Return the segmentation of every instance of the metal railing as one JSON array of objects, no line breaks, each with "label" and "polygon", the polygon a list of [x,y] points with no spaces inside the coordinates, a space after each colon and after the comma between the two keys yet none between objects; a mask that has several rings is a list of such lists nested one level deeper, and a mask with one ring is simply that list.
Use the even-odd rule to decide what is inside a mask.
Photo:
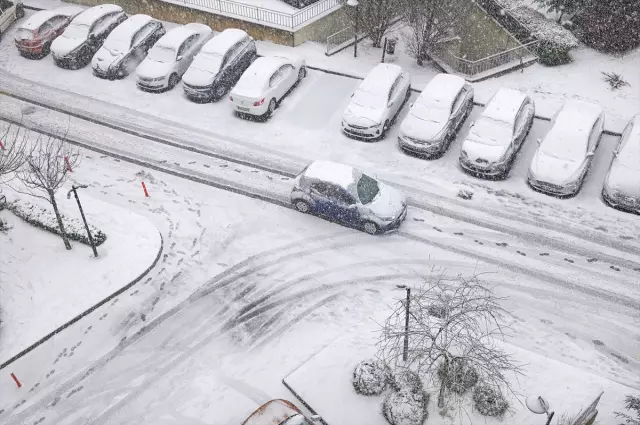
[{"label": "metal railing", "polygon": [[293,30],[304,25],[304,24],[325,12],[342,6],[344,0],[321,0],[294,13],[288,13],[227,0],[160,0],[165,2],[198,9],[215,13],[220,13],[241,19],[253,20],[268,26],[275,26]]},{"label": "metal railing", "polygon": [[473,76],[506,64],[517,61],[522,61],[528,57],[535,57],[534,48],[537,44],[538,40],[531,42],[503,52],[498,53],[476,61],[471,61],[458,57],[452,53],[444,46],[437,51],[436,55],[455,71],[469,76]]}]

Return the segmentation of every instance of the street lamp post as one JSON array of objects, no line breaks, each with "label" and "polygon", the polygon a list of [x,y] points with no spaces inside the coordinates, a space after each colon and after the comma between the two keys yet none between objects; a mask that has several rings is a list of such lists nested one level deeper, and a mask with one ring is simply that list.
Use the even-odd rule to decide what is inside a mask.
[{"label": "street lamp post", "polygon": [[87,185],[73,185],[71,190],[67,194],[67,199],[70,199],[71,192],[73,192],[79,208],[83,222],[84,222],[85,227],[88,237],[91,246],[95,257],[99,257],[98,256],[97,250],[92,236],[85,216],[78,196],[77,189],[83,188],[87,188]]},{"label": "street lamp post", "polygon": [[555,412],[550,410],[548,401],[544,398],[540,396],[535,396],[533,395],[526,398],[525,403],[528,409],[532,412],[536,414],[546,414],[547,418],[546,425],[550,424]]},{"label": "street lamp post", "polygon": [[358,35],[358,31],[359,9],[359,4],[358,0],[348,0],[346,5],[348,5],[355,8],[355,13],[354,44],[354,58],[357,57],[357,49],[358,41],[357,39]]}]

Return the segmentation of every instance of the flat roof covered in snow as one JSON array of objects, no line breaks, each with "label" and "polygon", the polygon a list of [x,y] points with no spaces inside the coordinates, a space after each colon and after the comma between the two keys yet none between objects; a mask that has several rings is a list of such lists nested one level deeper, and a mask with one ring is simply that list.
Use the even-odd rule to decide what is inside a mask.
[{"label": "flat roof covered in snow", "polygon": [[528,95],[518,90],[507,88],[500,88],[490,101],[482,115],[497,121],[514,124],[517,113]]},{"label": "flat roof covered in snow", "polygon": [[345,188],[355,183],[355,169],[350,166],[329,161],[318,160],[320,161],[315,161],[308,166],[305,172],[305,177],[322,181],[326,181]]},{"label": "flat roof covered in snow", "polygon": [[431,80],[418,98],[417,102],[422,101],[427,104],[434,104],[441,105],[446,108],[450,107],[456,98],[457,95],[467,82],[461,77],[449,74],[440,73]]},{"label": "flat roof covered in snow", "polygon": [[96,6],[87,9],[74,18],[73,23],[79,25],[86,25],[90,26],[97,20],[102,17],[108,14],[116,12],[122,12],[123,9],[119,6],[111,4],[106,4],[102,5]]},{"label": "flat roof covered in snow", "polygon": [[224,54],[234,45],[247,37],[247,33],[239,29],[231,28],[225,30],[213,38],[202,47],[202,52],[220,54]]},{"label": "flat roof covered in snow", "polygon": [[358,89],[364,91],[372,93],[388,92],[398,76],[402,72],[402,68],[399,65],[383,63],[378,65],[372,69],[360,85]]},{"label": "flat roof covered in snow", "polygon": [[148,23],[154,19],[151,16],[143,14],[137,14],[132,16],[131,16],[125,21],[116,27],[110,35],[109,37],[112,37],[118,39],[128,39],[132,37],[140,28]]}]

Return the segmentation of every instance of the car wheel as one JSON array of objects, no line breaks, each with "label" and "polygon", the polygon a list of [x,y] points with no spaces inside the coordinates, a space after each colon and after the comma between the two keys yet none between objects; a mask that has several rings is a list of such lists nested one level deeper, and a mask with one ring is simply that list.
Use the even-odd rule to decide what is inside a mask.
[{"label": "car wheel", "polygon": [[308,213],[312,210],[311,209],[310,205],[305,201],[301,200],[297,200],[294,204],[296,210],[302,213]]},{"label": "car wheel", "polygon": [[367,221],[363,223],[363,228],[366,233],[373,235],[375,235],[379,233],[379,229],[378,225],[372,222],[368,221]]},{"label": "car wheel", "polygon": [[16,6],[16,18],[19,19],[23,18],[25,15],[24,7],[20,4]]},{"label": "car wheel", "polygon": [[390,127],[390,121],[388,120],[386,120],[383,126],[382,132],[380,137],[381,139],[385,137]]},{"label": "car wheel", "polygon": [[276,106],[276,102],[275,97],[273,100],[272,98],[269,104],[267,113],[267,117],[271,117],[275,110],[277,105]]},{"label": "car wheel", "polygon": [[305,67],[301,67],[298,74],[298,80],[299,82],[306,77],[306,69]]},{"label": "car wheel", "polygon": [[173,89],[178,83],[180,78],[179,77],[178,75],[174,73],[170,76],[168,85],[169,89]]},{"label": "car wheel", "polygon": [[49,55],[51,47],[51,42],[47,42],[43,45],[42,54],[43,57]]},{"label": "car wheel", "polygon": [[221,99],[225,94],[227,90],[225,86],[221,84],[221,85],[218,86],[215,91],[215,95],[217,99]]},{"label": "car wheel", "polygon": [[405,101],[409,100],[409,99],[411,95],[411,87],[410,85],[407,89],[405,97]]}]

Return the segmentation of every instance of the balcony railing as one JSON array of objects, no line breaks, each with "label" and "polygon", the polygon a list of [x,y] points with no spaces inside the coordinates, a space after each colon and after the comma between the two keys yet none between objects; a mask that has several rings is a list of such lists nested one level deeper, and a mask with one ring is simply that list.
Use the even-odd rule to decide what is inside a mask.
[{"label": "balcony railing", "polygon": [[452,53],[443,45],[436,54],[437,56],[455,71],[468,76],[473,76],[512,62],[521,61],[535,56],[534,50],[538,42],[537,40],[509,50],[480,59],[476,61],[471,61],[458,57]]},{"label": "balcony railing", "polygon": [[324,13],[342,6],[344,0],[321,0],[313,4],[293,13],[288,13],[227,0],[161,0],[165,2],[184,6],[214,13],[218,13],[244,20],[249,20],[271,26],[293,30],[303,26],[310,21]]}]

